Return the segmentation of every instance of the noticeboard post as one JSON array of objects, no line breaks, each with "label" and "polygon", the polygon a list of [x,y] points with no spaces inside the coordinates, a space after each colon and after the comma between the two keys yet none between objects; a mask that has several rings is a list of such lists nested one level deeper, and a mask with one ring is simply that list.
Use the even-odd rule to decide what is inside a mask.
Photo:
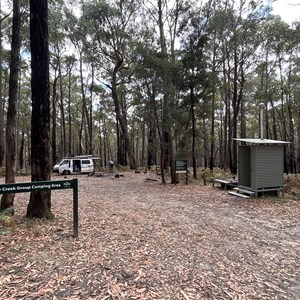
[{"label": "noticeboard post", "polygon": [[73,188],[73,236],[76,237],[78,236],[78,182],[77,178],[71,180],[55,181],[40,181],[36,182],[16,183],[0,184],[0,194],[11,194],[29,192],[36,191],[51,190],[68,189]]},{"label": "noticeboard post", "polygon": [[186,176],[186,184],[188,184],[188,160],[175,160],[175,170],[176,174],[184,173]]}]

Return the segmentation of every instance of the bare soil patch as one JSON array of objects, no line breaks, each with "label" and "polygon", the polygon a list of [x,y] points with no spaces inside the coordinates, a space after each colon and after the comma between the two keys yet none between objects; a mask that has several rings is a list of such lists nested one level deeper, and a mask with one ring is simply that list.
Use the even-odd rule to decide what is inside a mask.
[{"label": "bare soil patch", "polygon": [[[101,177],[79,176],[79,238],[73,239],[72,234],[72,190],[52,191],[52,209],[56,217],[54,221],[27,221],[24,217],[30,194],[16,194],[15,202],[16,222],[10,225],[13,230],[12,234],[0,235],[0,299],[168,299],[300,299],[300,202],[289,198],[274,198],[242,199],[231,196],[226,191],[208,186],[178,184],[162,186],[159,181],[147,180],[149,174],[137,174],[128,172],[118,179],[108,174]],[[30,177],[18,177],[18,181],[29,181]],[[63,180],[62,176],[53,176],[51,180]]]}]

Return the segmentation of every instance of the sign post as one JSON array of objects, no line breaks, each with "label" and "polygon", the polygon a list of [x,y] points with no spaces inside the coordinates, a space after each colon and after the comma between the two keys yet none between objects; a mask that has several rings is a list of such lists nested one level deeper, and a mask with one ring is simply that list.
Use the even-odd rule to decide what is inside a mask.
[{"label": "sign post", "polygon": [[73,236],[76,237],[78,236],[78,182],[77,178],[71,180],[57,181],[40,181],[36,182],[16,183],[0,184],[0,194],[11,194],[29,192],[36,191],[51,190],[68,189],[73,188]]},{"label": "sign post", "polygon": [[188,184],[188,160],[175,160],[175,170],[176,174],[183,173],[187,174],[186,175],[186,184]]}]

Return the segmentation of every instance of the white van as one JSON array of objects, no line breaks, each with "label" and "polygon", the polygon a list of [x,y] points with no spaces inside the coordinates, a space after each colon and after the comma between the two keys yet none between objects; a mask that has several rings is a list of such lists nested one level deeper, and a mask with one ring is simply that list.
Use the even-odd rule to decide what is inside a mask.
[{"label": "white van", "polygon": [[75,174],[90,173],[94,172],[94,160],[95,158],[87,156],[88,157],[82,157],[66,158],[61,160],[54,168],[58,165],[58,171],[59,173],[64,175]]},{"label": "white van", "polygon": [[64,159],[61,159],[58,163],[54,165],[53,170],[53,172],[58,173],[59,171],[59,166],[65,162],[63,161],[67,158],[62,158]]}]

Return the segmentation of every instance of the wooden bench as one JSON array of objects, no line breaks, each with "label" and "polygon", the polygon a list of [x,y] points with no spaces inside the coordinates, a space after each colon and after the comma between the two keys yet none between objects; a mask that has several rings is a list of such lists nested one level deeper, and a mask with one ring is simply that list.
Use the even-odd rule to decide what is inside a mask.
[{"label": "wooden bench", "polygon": [[232,188],[237,186],[238,182],[235,180],[231,180],[217,179],[213,179],[213,188],[215,185],[215,183],[217,183],[221,185],[221,188],[226,189],[230,189],[228,188],[232,189]]}]

